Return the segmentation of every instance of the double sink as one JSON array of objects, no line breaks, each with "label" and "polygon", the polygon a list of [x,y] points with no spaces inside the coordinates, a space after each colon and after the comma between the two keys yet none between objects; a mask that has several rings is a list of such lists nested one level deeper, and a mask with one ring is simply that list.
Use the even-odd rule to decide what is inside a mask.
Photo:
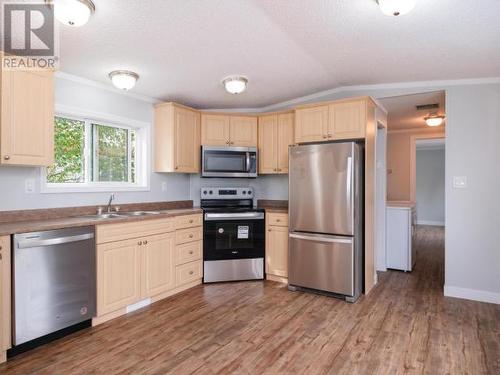
[{"label": "double sink", "polygon": [[92,215],[86,215],[85,217],[96,219],[108,219],[117,218],[136,217],[161,214],[161,212],[155,211],[134,211],[132,212],[117,212],[103,213]]}]

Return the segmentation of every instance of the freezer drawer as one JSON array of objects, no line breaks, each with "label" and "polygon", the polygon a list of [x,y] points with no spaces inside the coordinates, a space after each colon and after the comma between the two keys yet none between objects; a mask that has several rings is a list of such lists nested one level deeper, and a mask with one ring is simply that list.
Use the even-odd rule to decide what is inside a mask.
[{"label": "freezer drawer", "polygon": [[288,280],[290,285],[314,289],[350,296],[354,296],[355,291],[354,264],[355,266],[354,239],[351,237],[343,237],[327,235],[294,233],[290,233],[289,244],[289,276]]}]

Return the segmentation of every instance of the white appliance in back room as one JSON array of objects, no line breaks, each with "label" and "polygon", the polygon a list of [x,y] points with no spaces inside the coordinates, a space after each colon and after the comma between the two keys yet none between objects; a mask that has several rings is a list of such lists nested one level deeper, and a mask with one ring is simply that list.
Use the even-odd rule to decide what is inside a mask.
[{"label": "white appliance in back room", "polygon": [[363,144],[354,142],[315,144],[292,146],[289,151],[289,280],[289,289],[294,290],[301,288],[311,289],[340,296],[349,302],[355,302],[362,293],[363,270],[363,230],[364,226],[363,215],[363,173]]}]

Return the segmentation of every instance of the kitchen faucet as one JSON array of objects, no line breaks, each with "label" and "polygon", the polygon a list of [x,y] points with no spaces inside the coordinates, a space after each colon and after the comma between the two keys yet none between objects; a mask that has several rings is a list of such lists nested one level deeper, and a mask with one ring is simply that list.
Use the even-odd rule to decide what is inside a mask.
[{"label": "kitchen faucet", "polygon": [[110,196],[107,207],[107,212],[110,213],[111,213],[111,205],[113,201],[115,198],[115,193],[112,193]]}]

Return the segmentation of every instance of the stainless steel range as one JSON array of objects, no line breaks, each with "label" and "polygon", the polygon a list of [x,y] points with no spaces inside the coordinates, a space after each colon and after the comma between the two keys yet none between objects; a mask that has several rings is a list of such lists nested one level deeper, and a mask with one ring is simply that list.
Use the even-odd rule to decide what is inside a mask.
[{"label": "stainless steel range", "polygon": [[264,279],[265,225],[265,219],[264,210],[253,208],[253,200],[254,196],[253,189],[249,187],[213,187],[201,189],[201,206],[204,212],[204,283],[227,281]]}]

